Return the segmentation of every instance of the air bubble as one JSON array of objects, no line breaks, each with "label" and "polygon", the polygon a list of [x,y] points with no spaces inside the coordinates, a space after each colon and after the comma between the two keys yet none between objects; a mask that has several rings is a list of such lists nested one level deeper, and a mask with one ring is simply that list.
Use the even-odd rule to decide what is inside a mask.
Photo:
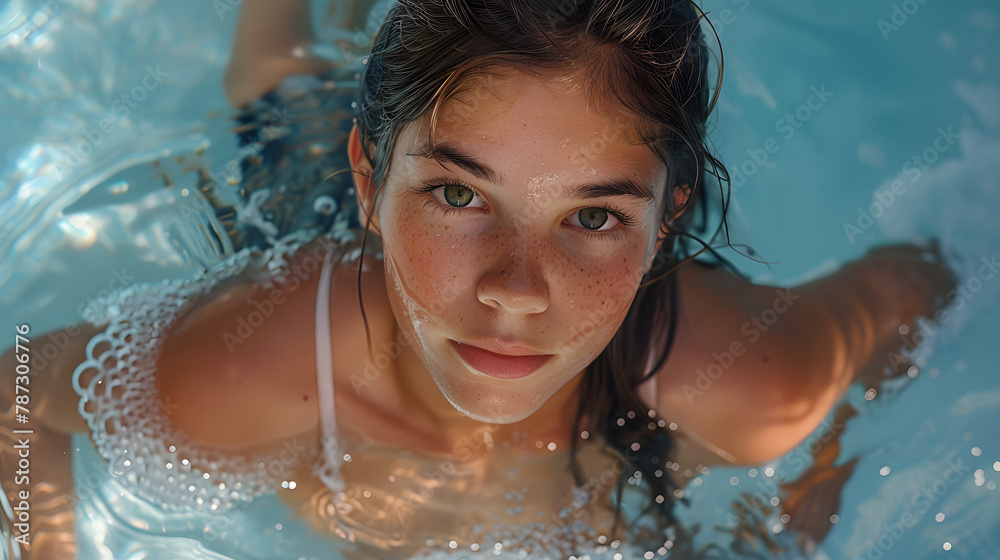
[{"label": "air bubble", "polygon": [[316,198],[313,204],[313,208],[316,213],[321,215],[328,216],[336,212],[338,208],[337,202],[329,195],[323,195]]}]

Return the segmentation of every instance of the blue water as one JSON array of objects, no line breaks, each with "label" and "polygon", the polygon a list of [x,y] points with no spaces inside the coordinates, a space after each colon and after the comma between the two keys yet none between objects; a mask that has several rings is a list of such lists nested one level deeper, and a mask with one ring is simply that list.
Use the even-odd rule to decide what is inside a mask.
[{"label": "blue water", "polygon": [[[725,80],[711,138],[733,175],[732,241],[751,244],[771,265],[770,269],[733,255],[734,262],[760,282],[792,285],[826,273],[877,244],[938,236],[967,289],[963,307],[932,331],[918,353],[918,378],[869,402],[858,388],[846,397],[860,412],[844,426],[837,465],[861,457],[842,491],[837,523],[812,553],[813,558],[1000,558],[1000,372],[988,353],[1000,338],[1000,277],[977,277],[983,261],[1000,253],[1000,7],[990,2],[848,0],[822,3],[707,0],[702,5],[718,29],[725,53]],[[173,1],[11,1],[0,9],[0,111],[5,137],[0,150],[0,333],[28,320],[36,333],[80,322],[79,305],[92,295],[129,284],[185,276],[232,253],[232,247],[205,242],[206,232],[219,227],[213,216],[183,217],[181,205],[199,207],[180,191],[195,186],[191,163],[220,174],[238,156],[220,84],[237,12],[216,9],[236,2]],[[734,502],[766,491],[773,479],[795,477],[805,468],[811,440],[771,466],[771,478],[761,469],[716,469],[685,490],[691,504],[678,512],[684,524],[700,524],[699,543],[727,546]],[[76,468],[79,492],[88,470],[99,467],[81,436]],[[781,534],[781,521],[774,514],[761,521],[766,530]],[[176,188],[167,189],[151,162],[157,160]],[[101,121],[110,115],[127,117],[101,132]]]}]

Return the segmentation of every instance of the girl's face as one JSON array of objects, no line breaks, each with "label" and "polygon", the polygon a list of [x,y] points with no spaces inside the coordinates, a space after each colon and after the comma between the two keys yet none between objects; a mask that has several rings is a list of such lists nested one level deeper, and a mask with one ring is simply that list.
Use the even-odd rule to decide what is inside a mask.
[{"label": "girl's face", "polygon": [[[427,149],[429,118],[411,122],[399,136],[375,213],[382,240],[389,296],[399,326],[414,343],[412,350],[448,401],[467,416],[484,422],[509,423],[525,419],[580,373],[605,348],[621,324],[655,253],[667,168],[647,147],[627,143],[622,124],[595,113],[584,91],[567,80],[543,81],[517,72],[507,77],[477,78],[466,91],[441,104],[435,138],[439,158],[433,159]],[[635,340],[635,351],[644,352],[648,340]]]}]

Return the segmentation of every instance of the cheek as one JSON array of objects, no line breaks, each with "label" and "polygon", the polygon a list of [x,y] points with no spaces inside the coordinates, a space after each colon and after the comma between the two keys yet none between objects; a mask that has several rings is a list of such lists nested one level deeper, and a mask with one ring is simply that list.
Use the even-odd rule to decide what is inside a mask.
[{"label": "cheek", "polygon": [[419,203],[407,202],[399,205],[392,214],[392,231],[387,242],[408,296],[421,306],[436,315],[454,305],[459,295],[464,293],[471,287],[468,277],[471,267],[468,236],[460,234],[456,228],[441,224],[434,219],[438,216],[420,207]]},{"label": "cheek", "polygon": [[631,305],[641,280],[645,248],[640,239],[615,243],[616,250],[606,255],[578,255],[566,263],[559,303],[552,302],[561,308],[566,316],[563,325],[575,325],[580,335],[612,336]]}]

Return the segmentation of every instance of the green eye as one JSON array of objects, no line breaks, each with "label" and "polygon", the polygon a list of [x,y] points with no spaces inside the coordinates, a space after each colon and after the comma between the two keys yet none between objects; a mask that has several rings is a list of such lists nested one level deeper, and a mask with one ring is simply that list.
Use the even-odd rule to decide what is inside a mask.
[{"label": "green eye", "polygon": [[597,230],[604,226],[608,219],[608,213],[606,210],[599,208],[585,208],[578,211],[578,216],[583,227],[589,230]]},{"label": "green eye", "polygon": [[450,205],[457,207],[465,207],[472,201],[474,194],[472,190],[466,187],[455,185],[447,185],[444,189],[444,197],[446,202]]}]

